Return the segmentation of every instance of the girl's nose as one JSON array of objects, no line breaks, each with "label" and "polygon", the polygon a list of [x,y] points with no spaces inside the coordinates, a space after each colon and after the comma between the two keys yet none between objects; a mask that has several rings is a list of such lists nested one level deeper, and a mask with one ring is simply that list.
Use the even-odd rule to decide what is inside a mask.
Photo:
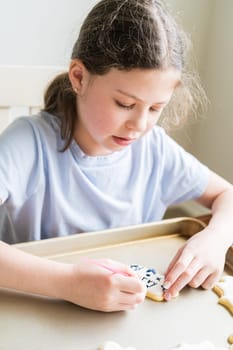
[{"label": "girl's nose", "polygon": [[128,120],[126,124],[127,128],[140,132],[144,132],[147,128],[148,124],[148,117],[147,113],[140,113],[136,114],[133,114],[131,118]]}]

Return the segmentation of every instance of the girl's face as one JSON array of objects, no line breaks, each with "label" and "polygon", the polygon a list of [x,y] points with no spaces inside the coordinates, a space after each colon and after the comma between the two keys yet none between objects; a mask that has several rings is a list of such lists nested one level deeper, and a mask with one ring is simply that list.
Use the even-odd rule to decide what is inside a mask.
[{"label": "girl's face", "polygon": [[179,82],[180,77],[180,73],[172,69],[166,70],[148,70],[134,69],[130,71],[122,71],[115,69],[111,69],[107,74],[103,75],[89,76],[86,80],[77,99],[78,120],[74,137],[81,149],[88,155],[94,156],[108,154],[122,149],[129,146],[139,138],[152,129],[157,122],[164,108],[170,100],[176,86]]}]

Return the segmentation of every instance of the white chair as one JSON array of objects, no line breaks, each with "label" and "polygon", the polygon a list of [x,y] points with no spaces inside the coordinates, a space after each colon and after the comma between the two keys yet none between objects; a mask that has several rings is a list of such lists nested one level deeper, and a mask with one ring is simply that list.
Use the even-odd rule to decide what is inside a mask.
[{"label": "white chair", "polygon": [[29,115],[37,112],[43,106],[43,95],[47,85],[57,74],[66,71],[66,67],[54,66],[18,66],[0,65],[0,134],[3,129],[17,117],[22,116]]}]

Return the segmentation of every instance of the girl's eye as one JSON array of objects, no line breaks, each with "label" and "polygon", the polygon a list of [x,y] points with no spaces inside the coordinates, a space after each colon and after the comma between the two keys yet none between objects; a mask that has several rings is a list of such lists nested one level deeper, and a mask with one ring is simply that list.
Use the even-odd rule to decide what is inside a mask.
[{"label": "girl's eye", "polygon": [[162,109],[156,108],[151,107],[150,110],[152,112],[158,113],[162,111],[160,110]]},{"label": "girl's eye", "polygon": [[120,102],[116,100],[115,101],[115,102],[119,107],[130,110],[131,109],[134,107],[134,104],[131,105],[127,105]]}]

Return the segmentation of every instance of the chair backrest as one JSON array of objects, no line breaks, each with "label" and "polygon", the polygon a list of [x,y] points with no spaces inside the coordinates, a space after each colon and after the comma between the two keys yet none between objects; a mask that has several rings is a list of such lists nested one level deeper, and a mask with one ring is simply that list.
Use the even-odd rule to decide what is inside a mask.
[{"label": "chair backrest", "polygon": [[58,74],[66,71],[66,67],[40,66],[0,66],[0,132],[17,117],[29,115],[37,112],[43,106],[43,94],[49,82]]}]

